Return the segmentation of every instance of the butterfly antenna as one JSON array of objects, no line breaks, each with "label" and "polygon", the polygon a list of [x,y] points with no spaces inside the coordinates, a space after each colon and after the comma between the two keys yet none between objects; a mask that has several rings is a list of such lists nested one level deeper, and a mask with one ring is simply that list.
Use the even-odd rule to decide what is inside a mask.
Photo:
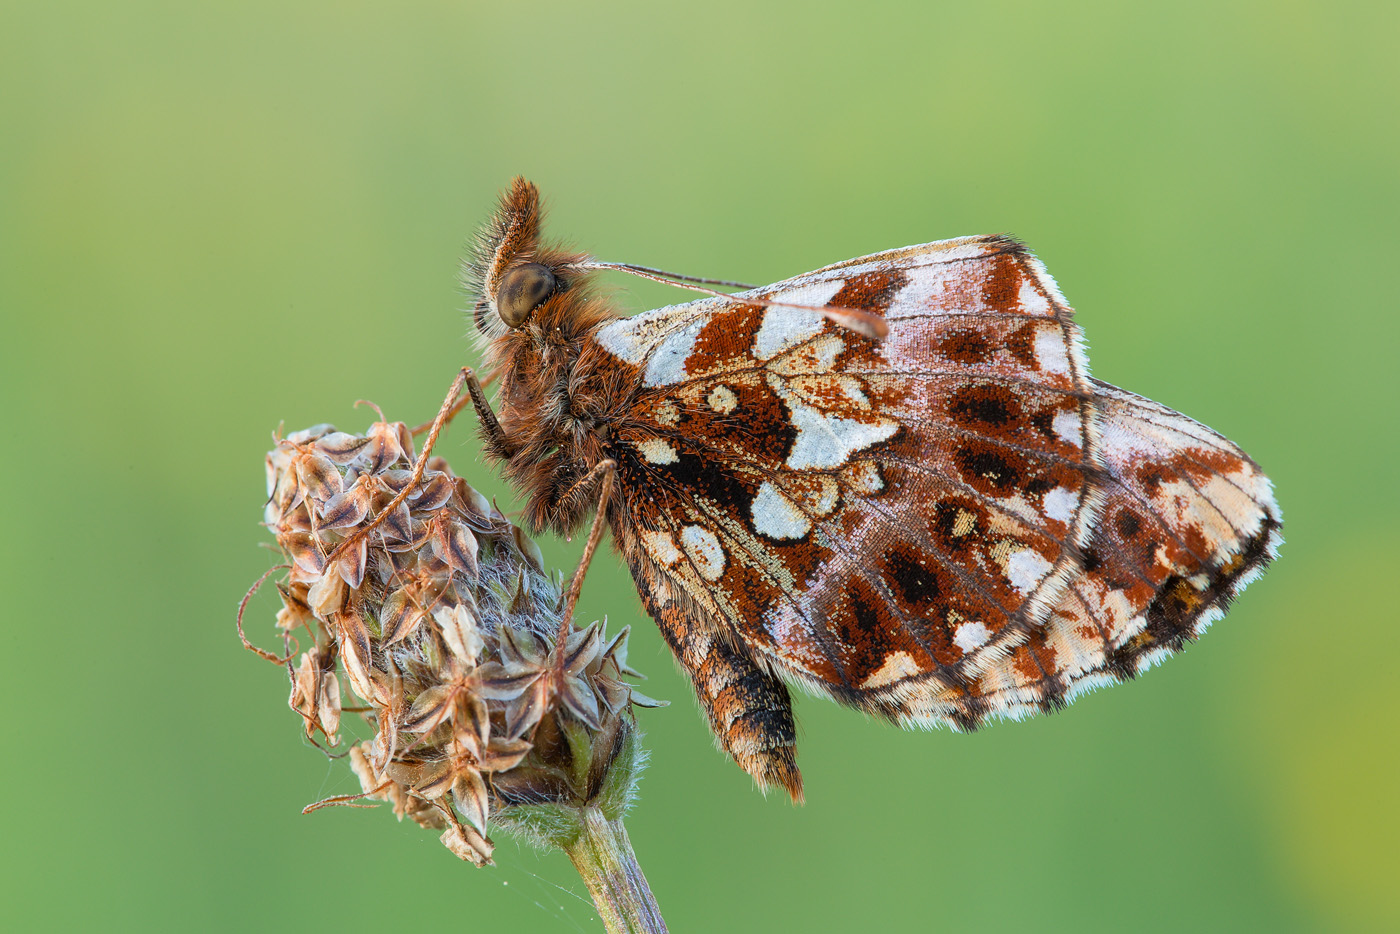
[{"label": "butterfly antenna", "polygon": [[632,264],[597,261],[589,261],[584,264],[587,268],[605,269],[624,272],[645,277],[675,285],[682,283],[690,283],[716,285],[745,289],[758,288],[755,285],[727,280],[697,277],[674,273],[659,269]]},{"label": "butterfly antenna", "polygon": [[860,309],[830,305],[820,306],[777,301],[746,295],[739,297],[695,284],[703,282],[749,288],[738,283],[673,275],[644,267],[592,260],[569,264],[576,269],[618,271],[716,297],[732,299],[743,304],[803,310],[817,314],[839,326],[874,340],[884,340],[888,335],[888,326],[882,316]]}]

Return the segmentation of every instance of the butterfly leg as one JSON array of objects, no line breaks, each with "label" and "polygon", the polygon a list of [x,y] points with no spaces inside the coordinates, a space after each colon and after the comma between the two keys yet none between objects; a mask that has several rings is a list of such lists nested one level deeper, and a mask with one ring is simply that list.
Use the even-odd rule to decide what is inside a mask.
[{"label": "butterfly leg", "polygon": [[[464,385],[476,387],[477,395],[481,392],[471,367],[463,367],[454,381],[432,424],[422,450],[413,466],[410,479],[401,491],[386,505],[381,509],[374,519],[341,542],[327,560],[328,567],[354,547],[391,514],[417,487],[422,478],[428,460],[439,435],[454,413],[454,405]],[[497,423],[495,427],[499,431],[501,426]]]},{"label": "butterfly leg", "polygon": [[562,647],[568,632],[574,609],[580,594],[584,577],[599,544],[606,525],[606,512],[611,496],[618,462],[607,458],[597,465],[565,495],[566,500],[596,483],[600,483],[595,516],[579,564],[561,601],[562,612],[558,644]]},{"label": "butterfly leg", "polygon": [[786,789],[796,804],[803,800],[802,779],[796,763],[796,732],[789,691],[780,680],[755,661],[746,649],[674,601],[652,613],[674,654],[690,676],[712,730],[723,748],[765,789],[773,784]]}]

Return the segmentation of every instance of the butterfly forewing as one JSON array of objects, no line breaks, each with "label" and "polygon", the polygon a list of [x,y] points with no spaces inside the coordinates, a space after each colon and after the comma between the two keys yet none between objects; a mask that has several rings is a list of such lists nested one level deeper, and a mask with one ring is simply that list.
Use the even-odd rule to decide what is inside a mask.
[{"label": "butterfly forewing", "polygon": [[[1048,615],[1074,573],[1095,512],[1095,408],[1076,329],[1053,283],[1018,244],[1001,238],[970,238],[861,258],[731,298],[689,303],[610,323],[596,333],[597,344],[633,370],[641,388],[616,437],[630,528],[619,528],[625,550],[641,559],[638,586],[677,588],[707,617],[696,624],[730,630],[782,668],[844,699],[897,714],[888,698],[926,682],[929,690],[961,683],[1021,640]],[[875,342],[794,305],[854,308],[882,314],[891,328],[887,340]]]}]

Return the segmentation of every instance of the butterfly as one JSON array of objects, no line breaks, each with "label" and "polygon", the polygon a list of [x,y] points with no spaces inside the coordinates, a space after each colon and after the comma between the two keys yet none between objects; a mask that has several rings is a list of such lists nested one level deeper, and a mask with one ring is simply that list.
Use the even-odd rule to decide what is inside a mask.
[{"label": "butterfly", "polygon": [[1244,452],[1216,432],[1170,409],[1092,378],[1079,328],[1053,279],[1024,245],[1004,236],[968,237],[908,247],[841,262],[784,281],[623,317],[594,287],[598,270],[612,268],[658,277],[655,270],[599,262],[542,240],[539,190],[516,178],[463,271],[489,375],[500,383],[494,408],[471,370],[461,376],[477,409],[486,453],[526,497],[526,525],[570,536],[596,511],[584,567],[606,526],[632,574],[643,604],[689,677],[719,744],[761,785],[803,794],[789,684],[910,727],[975,728],[991,717],[1017,718],[1060,707],[1088,688],[1130,678],[1199,636],[1276,555],[1282,523],[1269,480]]}]

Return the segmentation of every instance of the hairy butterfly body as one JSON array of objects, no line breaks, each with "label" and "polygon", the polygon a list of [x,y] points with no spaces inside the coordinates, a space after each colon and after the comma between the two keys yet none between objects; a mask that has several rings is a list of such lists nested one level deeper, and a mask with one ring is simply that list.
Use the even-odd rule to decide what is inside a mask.
[{"label": "hairy butterfly body", "polygon": [[843,262],[777,284],[624,317],[590,292],[588,257],[541,244],[538,192],[519,178],[509,188],[467,272],[490,373],[501,382],[496,414],[473,383],[487,450],[526,497],[528,524],[570,535],[598,505],[650,614],[687,672],[720,744],[763,785],[778,784],[800,798],[789,681],[905,725],[974,727],[992,715],[1017,717],[1060,706],[1087,687],[1128,678],[1198,636],[1275,554],[1280,520],[1268,480],[1242,451],[1218,434],[1164,407],[1092,379],[1071,310],[1042,265],[1017,242],[992,235],[925,244]]}]

